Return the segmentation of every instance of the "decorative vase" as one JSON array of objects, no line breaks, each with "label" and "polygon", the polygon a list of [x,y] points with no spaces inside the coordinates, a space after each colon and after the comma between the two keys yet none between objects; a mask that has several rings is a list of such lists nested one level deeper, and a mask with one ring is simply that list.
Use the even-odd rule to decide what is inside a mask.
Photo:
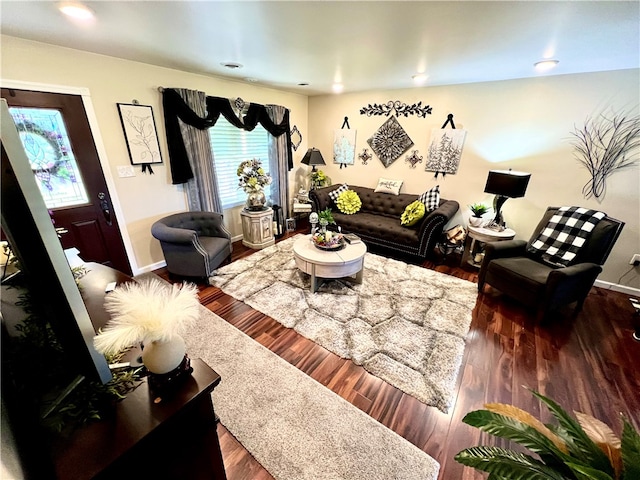
[{"label": "decorative vase", "polygon": [[478,217],[472,216],[469,218],[469,224],[475,227],[479,227],[483,225],[484,220],[482,217]]},{"label": "decorative vase", "polygon": [[326,231],[328,225],[328,221],[324,219],[320,218],[322,219],[319,219],[319,224],[320,226],[319,231],[324,234]]},{"label": "decorative vase", "polygon": [[180,335],[173,335],[170,341],[155,341],[144,343],[144,348],[142,352],[142,358],[144,366],[153,374],[165,374],[177,368],[182,362],[186,353],[186,348],[184,340]]},{"label": "decorative vase", "polygon": [[250,193],[247,198],[246,205],[246,209],[252,211],[260,211],[265,209],[266,199],[265,193],[261,190],[259,191]]}]

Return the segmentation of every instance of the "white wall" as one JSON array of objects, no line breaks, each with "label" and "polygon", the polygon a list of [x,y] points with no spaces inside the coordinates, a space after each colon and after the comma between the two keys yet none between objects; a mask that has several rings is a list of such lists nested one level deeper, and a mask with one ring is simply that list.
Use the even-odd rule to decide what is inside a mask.
[{"label": "white wall", "polygon": [[[608,109],[615,111],[632,108],[637,116],[640,106],[639,69],[603,73],[557,76],[496,82],[311,97],[309,101],[309,145],[319,148],[328,164],[324,170],[334,181],[374,187],[380,177],[405,180],[401,192],[420,193],[439,183],[443,198],[458,200],[461,208],[451,224],[467,223],[469,204],[479,202],[492,203],[492,195],[483,193],[488,170],[514,168],[532,174],[525,198],[507,200],[502,210],[507,224],[516,230],[517,238],[528,239],[547,206],[579,205],[600,210],[627,223],[598,280],[640,289],[640,267],[630,271],[629,260],[634,253],[640,253],[640,169],[636,167],[615,173],[607,181],[607,193],[600,199],[585,199],[580,191],[590,176],[574,157],[570,132],[577,126],[582,126],[586,118]],[[419,102],[433,106],[432,114],[423,119],[413,116],[397,118],[415,144],[407,153],[416,148],[425,159],[413,170],[403,155],[386,169],[376,156],[365,165],[356,157],[355,165],[340,169],[332,163],[333,131],[341,127],[346,115],[352,129],[357,129],[357,153],[370,146],[365,142],[388,117],[360,115],[360,109],[372,103],[386,103],[395,99],[410,105]],[[435,179],[433,174],[424,170],[431,129],[440,129],[450,113],[454,114],[455,125],[468,131],[458,174]]]},{"label": "white wall", "polygon": [[[306,149],[307,115],[307,97],[249,84],[189,73],[25,40],[2,35],[1,39],[1,80],[20,81],[85,88],[89,89],[108,163],[116,191],[111,194],[120,205],[124,218],[119,219],[124,235],[130,239],[134,254],[131,260],[134,273],[146,270],[164,261],[159,243],[150,234],[151,224],[162,216],[187,209],[183,187],[171,184],[169,164],[160,95],[157,86],[197,89],[210,95],[233,98],[240,97],[249,102],[282,105],[290,109],[291,126],[297,125],[303,135],[303,143],[294,155],[294,162],[298,165]],[[130,164],[116,103],[131,103],[133,99],[153,107],[164,164],[153,166],[154,175],[142,174],[137,166],[135,178],[121,178],[117,177],[117,166]],[[226,224],[234,236],[241,235],[239,208],[224,212]],[[291,171],[291,183],[294,183],[295,171]]]}]

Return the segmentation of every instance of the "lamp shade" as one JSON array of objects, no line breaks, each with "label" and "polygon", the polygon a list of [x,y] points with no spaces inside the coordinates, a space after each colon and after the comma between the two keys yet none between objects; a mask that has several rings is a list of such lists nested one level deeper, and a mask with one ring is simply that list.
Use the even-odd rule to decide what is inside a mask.
[{"label": "lamp shade", "polygon": [[326,165],[326,164],[320,151],[316,148],[310,148],[305,154],[301,162],[302,164],[314,166],[319,165]]},{"label": "lamp shade", "polygon": [[530,173],[519,172],[510,170],[490,170],[487,179],[484,192],[511,198],[524,197],[531,175]]}]

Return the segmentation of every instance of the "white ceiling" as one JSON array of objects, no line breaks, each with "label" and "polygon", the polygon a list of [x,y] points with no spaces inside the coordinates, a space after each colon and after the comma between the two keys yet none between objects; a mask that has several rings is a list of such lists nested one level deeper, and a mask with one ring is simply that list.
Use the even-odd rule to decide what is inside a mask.
[{"label": "white ceiling", "polygon": [[[243,81],[249,77],[261,85],[312,95],[331,93],[331,85],[338,80],[344,84],[344,92],[413,87],[412,75],[422,71],[429,75],[426,86],[501,80],[538,76],[532,64],[548,56],[561,62],[549,75],[640,68],[640,2],[569,1],[467,2],[381,1],[377,2],[279,1],[108,1],[86,2],[97,14],[92,25],[80,25],[63,16],[52,1],[1,1],[0,5],[0,31],[4,34],[201,74],[230,77]],[[242,69],[230,70],[222,66],[223,61],[243,64]]]}]

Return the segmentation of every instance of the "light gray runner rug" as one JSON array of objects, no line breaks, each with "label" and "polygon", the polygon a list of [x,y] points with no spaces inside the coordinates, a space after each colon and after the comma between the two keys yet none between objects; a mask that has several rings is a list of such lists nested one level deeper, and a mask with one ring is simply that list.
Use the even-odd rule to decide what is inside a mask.
[{"label": "light gray runner rug", "polygon": [[446,412],[454,399],[458,374],[473,310],[477,297],[477,287],[474,283],[409,264],[369,253],[365,255],[364,283],[357,285],[339,280],[325,281],[316,293],[309,293],[310,277],[296,267],[292,250],[298,235],[218,269],[210,279],[210,283],[232,296],[342,357],[350,359],[373,374],[426,404]]},{"label": "light gray runner rug", "polygon": [[221,375],[222,381],[213,393],[214,408],[222,423],[255,458],[278,480],[436,480],[440,465],[431,457],[330,390],[314,380],[207,309],[202,306],[202,314],[197,324],[189,326],[184,336],[190,358],[201,358]]}]

